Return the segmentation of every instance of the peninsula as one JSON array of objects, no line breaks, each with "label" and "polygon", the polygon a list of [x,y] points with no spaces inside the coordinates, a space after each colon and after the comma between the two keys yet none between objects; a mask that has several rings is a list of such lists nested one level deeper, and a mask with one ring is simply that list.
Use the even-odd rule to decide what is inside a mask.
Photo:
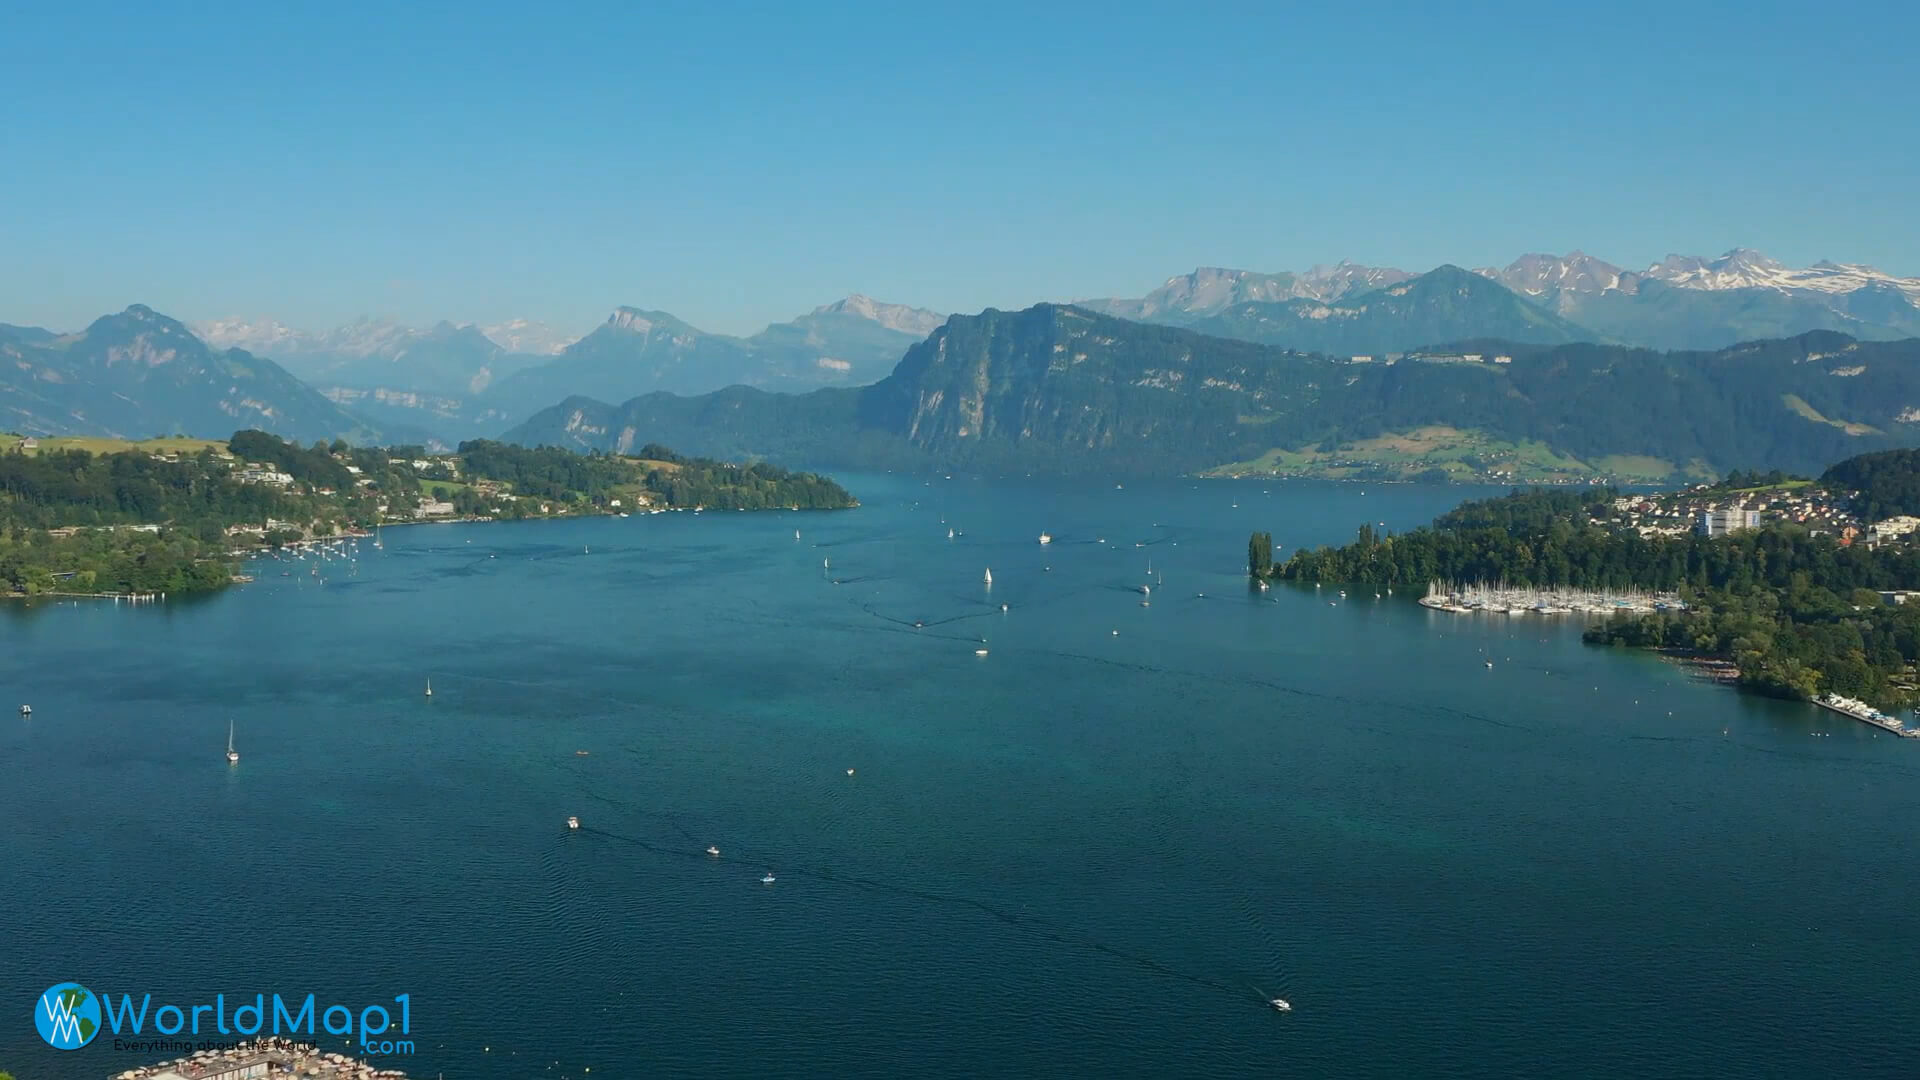
[{"label": "peninsula", "polygon": [[1426,591],[1441,610],[1534,615],[1541,605],[1511,606],[1511,596],[1607,597],[1590,604],[1548,604],[1549,611],[1591,617],[1584,639],[1593,644],[1657,649],[1732,665],[1741,686],[1773,696],[1822,701],[1853,700],[1876,709],[1907,709],[1920,701],[1920,518],[1920,454],[1904,450],[1865,455],[1835,465],[1818,479],[1746,474],[1664,495],[1626,494],[1613,489],[1516,491],[1508,496],[1465,503],[1426,526],[1398,536],[1362,525],[1353,544],[1299,551],[1275,563],[1270,535],[1256,532],[1249,544],[1249,572],[1257,579],[1399,585],[1410,598]]},{"label": "peninsula", "polygon": [[483,440],[464,443],[453,454],[430,454],[423,447],[357,448],[340,441],[302,446],[260,431],[239,431],[226,443],[168,437],[144,442],[0,436],[0,591],[13,596],[53,594],[149,595],[203,592],[234,582],[235,559],[256,550],[365,531],[380,525],[429,521],[517,519],[693,510],[840,509],[858,505],[850,494],[827,477],[760,464],[731,464],[680,455],[652,444],[634,455],[582,454],[554,447],[531,449]]}]

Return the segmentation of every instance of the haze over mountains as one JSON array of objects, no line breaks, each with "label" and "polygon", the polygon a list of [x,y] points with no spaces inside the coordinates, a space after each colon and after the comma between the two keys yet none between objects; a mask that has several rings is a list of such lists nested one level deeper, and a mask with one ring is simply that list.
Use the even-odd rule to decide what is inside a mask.
[{"label": "haze over mountains", "polygon": [[1439,354],[1357,362],[1119,319],[1072,306],[1045,304],[1023,311],[957,316],[908,352],[891,376],[869,387],[783,396],[740,387],[691,398],[655,393],[614,405],[578,397],[543,411],[504,437],[511,441],[623,452],[656,439],[722,457],[754,456],[835,467],[972,469],[1064,473],[1183,473],[1440,427],[1517,445],[1516,452],[1569,459],[1591,474],[1631,468],[1644,475],[1707,474],[1760,463],[1804,470],[1855,453],[1920,439],[1920,339],[1866,343],[1827,331],[1707,353],[1667,353],[1616,345],[1514,346],[1500,358]]},{"label": "haze over mountains", "polygon": [[[1717,258],[1674,255],[1635,273],[1578,251],[1562,256],[1528,253],[1502,268],[1482,267],[1474,271],[1565,322],[1537,321],[1542,327],[1572,324],[1571,337],[1557,337],[1545,329],[1523,340],[1593,340],[1671,349],[1719,348],[1739,342],[1829,328],[1865,339],[1890,340],[1920,333],[1920,278],[1903,278],[1866,266],[1825,262],[1795,270],[1750,249],[1737,249]],[[1368,267],[1345,262],[1296,274],[1205,268],[1171,278],[1143,298],[1084,300],[1079,306],[1122,317],[1199,328],[1302,348],[1381,350],[1446,341],[1385,331],[1395,320],[1373,315],[1383,332],[1317,332],[1315,322],[1351,323],[1368,317],[1360,298],[1423,276],[1388,267]],[[1489,293],[1468,302],[1457,329],[1461,338],[1501,336],[1492,326],[1513,313],[1511,305]],[[1472,309],[1475,303],[1491,304],[1485,330],[1471,325],[1484,315]]]},{"label": "haze over mountains", "polygon": [[[1715,259],[1676,255],[1634,272],[1585,254],[1523,256],[1502,268],[1442,267],[1423,273],[1343,262],[1293,274],[1205,268],[1171,278],[1146,296],[953,317],[855,294],[746,337],[707,333],[666,312],[620,306],[595,330],[569,343],[536,322],[410,328],[374,319],[319,333],[267,321],[219,320],[191,330],[138,304],[73,336],[0,324],[0,406],[8,427],[30,434],[223,435],[242,425],[290,436],[439,443],[494,436],[611,448],[654,440],[717,456],[770,455],[792,464],[999,465],[1023,469],[1181,469],[1219,466],[1320,443],[1400,431],[1391,424],[1465,425],[1492,438],[1534,440],[1558,453],[1652,456],[1672,470],[1818,462],[1920,438],[1920,370],[1914,367],[1920,282],[1854,264],[1789,268],[1746,249]],[[1485,356],[1486,364],[1460,366],[1393,360],[1435,350]],[[987,349],[960,379],[942,349]],[[1708,434],[1689,440],[1640,423],[1650,415]],[[1785,442],[1764,447],[1748,424],[1779,431]],[[1688,402],[1678,418],[1664,404],[1677,393]]]},{"label": "haze over mountains", "polygon": [[242,428],[264,428],[292,438],[369,441],[381,434],[273,362],[238,349],[213,349],[179,322],[138,304],[101,318],[79,334],[57,335],[40,329],[0,326],[0,427],[28,434],[68,434],[141,438],[175,434],[217,437]]}]

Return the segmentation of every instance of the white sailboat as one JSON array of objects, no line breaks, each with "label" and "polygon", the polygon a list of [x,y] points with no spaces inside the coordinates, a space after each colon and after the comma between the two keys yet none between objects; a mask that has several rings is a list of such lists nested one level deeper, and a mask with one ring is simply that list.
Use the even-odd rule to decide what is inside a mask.
[{"label": "white sailboat", "polygon": [[433,695],[430,678],[427,679],[425,691],[425,696],[430,697]]},{"label": "white sailboat", "polygon": [[993,582],[990,568],[987,568],[984,573],[983,580],[985,584],[990,586]]},{"label": "white sailboat", "polygon": [[226,759],[231,764],[236,763],[240,760],[240,756],[234,746],[234,731],[233,722],[230,718],[230,723],[229,738],[226,753]]}]

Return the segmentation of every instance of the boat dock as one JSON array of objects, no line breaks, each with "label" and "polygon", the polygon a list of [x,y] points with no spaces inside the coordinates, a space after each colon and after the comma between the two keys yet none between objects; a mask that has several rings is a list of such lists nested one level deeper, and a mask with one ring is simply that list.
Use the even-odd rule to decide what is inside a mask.
[{"label": "boat dock", "polygon": [[1622,591],[1565,587],[1528,587],[1491,583],[1461,584],[1433,581],[1419,603],[1431,609],[1457,613],[1481,613],[1505,615],[1545,614],[1550,615],[1609,615],[1620,612],[1639,614],[1685,610],[1685,605],[1677,595],[1648,593],[1640,590]]},{"label": "boat dock", "polygon": [[1874,726],[1898,736],[1911,738],[1920,737],[1920,729],[1907,728],[1902,721],[1879,711],[1864,702],[1829,693],[1813,700],[1815,704],[1835,712]]}]

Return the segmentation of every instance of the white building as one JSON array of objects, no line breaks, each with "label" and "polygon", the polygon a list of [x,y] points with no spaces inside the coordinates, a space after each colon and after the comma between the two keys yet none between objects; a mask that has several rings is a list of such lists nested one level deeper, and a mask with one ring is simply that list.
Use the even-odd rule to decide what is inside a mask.
[{"label": "white building", "polygon": [[1704,535],[1710,537],[1723,536],[1738,530],[1756,528],[1760,525],[1760,511],[1737,508],[1703,510],[1698,517],[1698,530]]},{"label": "white building", "polygon": [[1920,517],[1902,515],[1886,519],[1871,525],[1867,530],[1871,541],[1880,541],[1908,535],[1920,528]]}]

